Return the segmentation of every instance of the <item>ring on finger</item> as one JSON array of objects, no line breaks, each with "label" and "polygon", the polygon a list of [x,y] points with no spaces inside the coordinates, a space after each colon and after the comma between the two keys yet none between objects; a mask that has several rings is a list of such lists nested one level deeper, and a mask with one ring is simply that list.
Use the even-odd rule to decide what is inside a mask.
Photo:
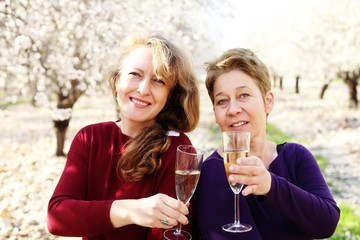
[{"label": "ring on finger", "polygon": [[167,226],[169,226],[169,218],[168,215],[165,221],[161,220],[160,221],[161,223]]}]

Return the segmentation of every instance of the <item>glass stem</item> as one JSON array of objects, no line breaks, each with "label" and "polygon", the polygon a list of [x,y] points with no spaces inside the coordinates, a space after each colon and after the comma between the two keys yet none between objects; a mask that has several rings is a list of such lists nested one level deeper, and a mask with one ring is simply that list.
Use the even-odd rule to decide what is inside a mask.
[{"label": "glass stem", "polygon": [[239,193],[235,193],[234,196],[235,194],[234,205],[235,220],[234,223],[236,225],[240,225],[240,211],[239,200],[240,198]]},{"label": "glass stem", "polygon": [[176,229],[176,233],[180,234],[182,226],[179,222]]}]

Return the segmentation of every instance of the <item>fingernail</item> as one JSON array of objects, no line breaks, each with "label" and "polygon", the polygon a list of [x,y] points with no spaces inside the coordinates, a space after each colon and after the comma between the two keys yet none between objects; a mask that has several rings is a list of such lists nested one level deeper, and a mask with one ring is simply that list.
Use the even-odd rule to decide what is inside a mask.
[{"label": "fingernail", "polygon": [[241,164],[241,159],[237,159],[237,164]]},{"label": "fingernail", "polygon": [[231,165],[229,168],[230,171],[233,171],[234,169],[235,168]]},{"label": "fingernail", "polygon": [[231,174],[229,177],[229,181],[231,182],[234,181],[234,178]]}]

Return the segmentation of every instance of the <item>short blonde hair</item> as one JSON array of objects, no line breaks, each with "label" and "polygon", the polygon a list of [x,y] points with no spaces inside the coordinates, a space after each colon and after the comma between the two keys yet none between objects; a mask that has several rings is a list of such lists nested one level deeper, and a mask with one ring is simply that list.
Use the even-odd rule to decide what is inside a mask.
[{"label": "short blonde hair", "polygon": [[242,48],[233,48],[235,49],[230,49],[224,52],[220,57],[209,63],[206,69],[207,73],[206,80],[205,82],[209,96],[214,105],[214,94],[213,90],[214,84],[217,79],[221,74],[226,73],[233,70],[238,70],[243,72],[253,78],[262,95],[263,99],[265,99],[266,94],[271,88],[271,84],[269,72],[266,66],[251,50]]}]

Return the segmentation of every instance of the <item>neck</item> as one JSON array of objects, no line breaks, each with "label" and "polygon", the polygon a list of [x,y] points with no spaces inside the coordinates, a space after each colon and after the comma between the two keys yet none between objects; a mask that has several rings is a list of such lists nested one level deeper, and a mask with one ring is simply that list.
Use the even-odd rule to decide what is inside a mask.
[{"label": "neck", "polygon": [[130,123],[125,120],[121,120],[121,121],[117,123],[117,124],[121,130],[122,133],[132,138],[135,138],[139,132],[141,128],[140,128],[138,124]]},{"label": "neck", "polygon": [[276,157],[277,155],[276,148],[276,144],[273,142],[269,141],[264,138],[265,139],[263,139],[259,141],[251,142],[251,149],[249,155],[252,156],[256,156],[260,158],[263,162],[266,168],[269,169],[269,166]]},{"label": "neck", "polygon": [[123,134],[124,134],[132,138],[134,138],[139,134],[140,130],[141,130],[145,127],[153,126],[155,124],[155,120],[150,122],[150,121],[146,124],[143,122],[138,122],[130,120],[120,115],[120,117],[121,121],[117,123]]},{"label": "neck", "polygon": [[266,143],[266,139],[264,138],[254,138],[256,139],[252,139],[250,145],[250,150],[249,155],[252,156],[256,156],[263,160],[265,156]]}]

